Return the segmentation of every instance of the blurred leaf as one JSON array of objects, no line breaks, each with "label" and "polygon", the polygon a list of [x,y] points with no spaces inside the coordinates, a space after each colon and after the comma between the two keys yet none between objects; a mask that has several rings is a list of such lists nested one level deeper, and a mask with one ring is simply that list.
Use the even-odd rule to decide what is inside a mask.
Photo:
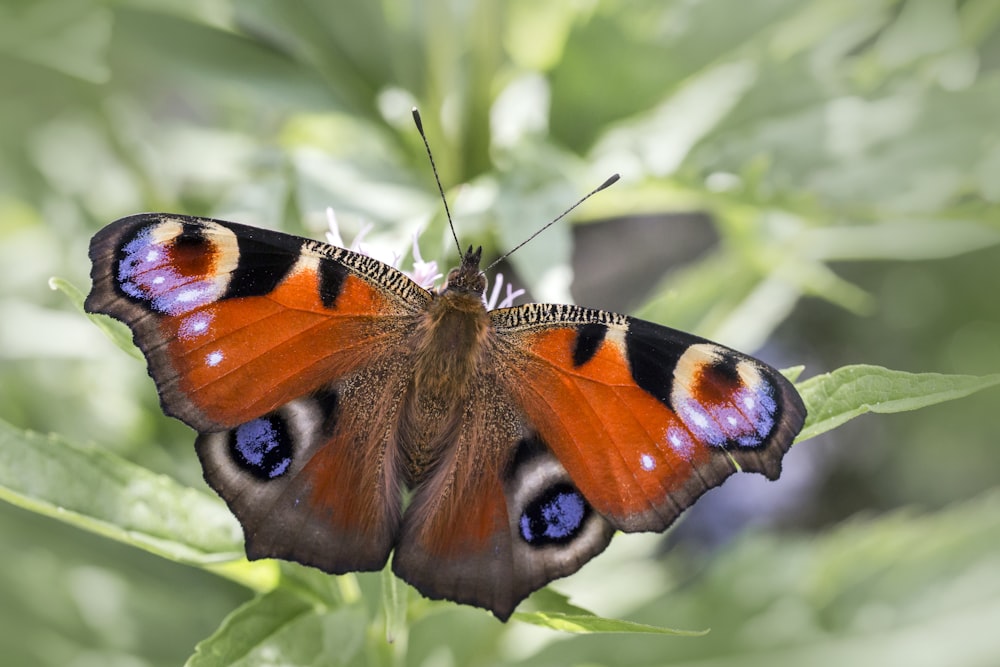
[{"label": "blurred leaf", "polygon": [[808,255],[829,261],[838,260],[908,260],[933,259],[953,256],[988,247],[1000,243],[1000,226],[956,220],[929,222],[919,221],[885,222],[875,225],[828,227],[810,230],[801,236],[801,246]]},{"label": "blurred leaf", "polygon": [[171,561],[0,501],[0,627],[0,651],[5,665],[30,665],[34,667],[110,666],[176,667],[186,660],[195,644],[213,632],[225,616],[251,596],[246,588],[207,572]]},{"label": "blurred leaf", "polygon": [[594,613],[571,602],[569,597],[549,586],[547,586],[533,593],[525,604],[525,606],[546,614],[560,614],[568,616],[585,616],[596,617]]},{"label": "blurred leaf", "polygon": [[695,637],[706,635],[708,631],[694,631],[665,628],[626,621],[583,615],[566,614],[555,612],[516,612],[511,618],[522,622],[574,634],[613,633],[653,634]]},{"label": "blurred leaf", "polygon": [[869,412],[886,414],[914,410],[963,397],[1000,384],[1000,374],[986,376],[948,375],[933,373],[910,373],[867,365],[846,366],[831,372],[810,378],[796,385],[809,411],[806,424],[796,441],[803,441],[830,430],[856,417]]},{"label": "blurred leaf", "polygon": [[366,619],[362,611],[352,607],[332,608],[308,602],[299,596],[279,588],[245,604],[228,616],[216,633],[198,644],[194,654],[186,663],[187,667],[208,667],[274,665],[352,665],[364,643]]},{"label": "blurred leaf", "polygon": [[115,345],[134,358],[140,361],[146,361],[142,354],[134,344],[131,330],[124,324],[105,315],[86,313],[84,309],[85,296],[77,287],[68,281],[54,276],[49,281],[50,288],[61,292],[66,295],[77,310],[88,317]]},{"label": "blurred leaf", "polygon": [[331,206],[338,214],[354,214],[379,223],[383,232],[419,221],[424,221],[439,209],[440,200],[430,195],[428,191],[408,182],[408,175],[387,161],[373,160],[369,155],[369,164],[334,157],[313,149],[300,149],[291,154],[291,165],[296,177],[297,190],[296,194],[297,204],[304,213],[322,211]]},{"label": "blurred leaf", "polygon": [[[1000,494],[994,492],[935,513],[896,512],[883,517],[852,520],[817,535],[784,535],[749,533],[714,556],[698,555],[675,590],[665,592],[630,615],[646,622],[712,625],[711,635],[700,641],[671,642],[666,650],[661,642],[637,636],[567,637],[517,661],[523,667],[553,667],[576,664],[613,664],[621,667],[659,665],[730,667],[779,667],[863,665],[978,667],[995,664],[999,652],[992,629],[1000,620]],[[677,565],[678,558],[670,557],[663,566]]]},{"label": "blurred leaf", "polygon": [[729,254],[721,251],[714,251],[697,262],[680,268],[671,275],[656,289],[654,297],[643,307],[637,310],[636,316],[710,338],[715,321],[726,315],[738,304],[741,297],[749,292],[757,277],[751,267],[732,258]]},{"label": "blurred leaf", "polygon": [[[613,3],[601,3],[589,20],[581,22],[568,36],[563,59],[552,69],[553,105],[552,128],[557,137],[570,145],[583,149],[609,124],[634,114],[636,109],[650,109],[675,87],[712,65],[730,60],[732,55],[751,52],[753,44],[782,20],[799,12],[801,3],[796,0],[771,0],[755,3],[752,10],[741,12],[738,20],[734,20],[732,4],[726,0],[708,0],[696,3],[637,2],[628,12],[623,12]],[[593,95],[595,80],[616,91],[613,95]],[[587,114],[578,113],[580,108],[587,108]]]},{"label": "blurred leaf", "polygon": [[387,642],[392,643],[405,634],[406,628],[406,615],[408,587],[402,585],[392,571],[391,567],[388,563],[381,571],[382,595],[382,608],[385,620],[385,636]]},{"label": "blurred leaf", "polygon": [[0,498],[19,506],[50,516],[177,561],[205,565],[242,557],[242,540],[239,526],[221,501],[121,459],[100,448],[77,445],[55,435],[45,436],[19,430],[0,420]]},{"label": "blurred leaf", "polygon": [[281,575],[280,586],[286,590],[293,591],[301,597],[311,600],[322,606],[336,607],[355,604],[362,599],[357,584],[357,575],[353,573],[333,576],[317,568],[306,566],[290,561],[277,561]]},{"label": "blurred leaf", "polygon": [[336,108],[349,102],[338,89],[328,86],[314,70],[303,67],[291,56],[262,41],[163,13],[120,5],[115,12],[115,28],[112,41],[111,57],[114,68],[125,81],[141,82],[153,71],[169,76],[188,86],[197,85],[205,95],[216,95],[224,90],[234,91],[270,106],[278,105],[286,109],[303,110]]},{"label": "blurred leaf", "polygon": [[781,277],[767,277],[757,283],[754,289],[722,319],[715,323],[707,334],[709,338],[745,350],[756,350],[763,346],[774,329],[788,317],[801,295],[801,290]]},{"label": "blurred leaf", "polygon": [[739,102],[741,97],[754,82],[756,75],[756,65],[745,60],[721,64],[700,72],[684,83],[674,94],[643,117],[631,119],[625,127],[612,129],[604,135],[592,152],[595,159],[611,162],[637,158],[643,161],[648,173],[660,178],[672,175],[682,164],[693,147],[715,127]]},{"label": "blurred leaf", "polygon": [[[560,214],[580,195],[566,180],[545,169],[536,168],[532,170],[518,170],[507,175],[500,183],[496,199],[489,212],[494,218],[492,222],[500,241],[500,248],[513,248]],[[534,298],[547,302],[564,302],[571,299],[569,288],[572,276],[569,264],[571,253],[571,231],[569,225],[556,224],[546,229],[540,242],[526,244],[509,258],[526,286],[530,286]]]},{"label": "blurred leaf", "polygon": [[90,1],[43,0],[37,2],[25,3],[16,9],[0,5],[0,50],[8,55],[51,68],[62,73],[94,83],[104,83],[110,76],[106,54],[112,26],[112,15],[98,3]]},{"label": "blurred leaf", "polygon": [[[856,285],[842,278],[825,264],[801,259],[793,256],[776,268],[775,273],[781,276],[786,282],[795,284],[799,291],[799,296],[808,295],[820,297],[856,315],[870,315],[877,310],[877,303],[871,295]],[[775,327],[781,321],[772,317],[770,321]],[[746,314],[752,317],[752,312]]]}]

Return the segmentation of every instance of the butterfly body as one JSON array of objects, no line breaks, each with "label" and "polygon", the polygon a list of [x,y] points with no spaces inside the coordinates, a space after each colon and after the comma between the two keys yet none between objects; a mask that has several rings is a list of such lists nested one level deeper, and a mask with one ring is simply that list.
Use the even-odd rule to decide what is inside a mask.
[{"label": "butterfly body", "polygon": [[165,410],[200,432],[195,445],[209,484],[223,497],[244,527],[249,558],[281,557],[336,573],[381,569],[391,556],[395,573],[427,595],[482,606],[505,620],[524,596],[555,578],[570,574],[606,547],[615,531],[665,530],[693,500],[740,468],[778,477],[781,458],[802,426],[806,411],[793,387],[771,367],[713,342],[622,315],[567,305],[533,304],[488,311],[482,300],[485,284],[478,251],[470,249],[439,291],[427,291],[390,266],[339,247],[222,221],[165,214],[143,214],[117,220],[96,235],[91,246],[94,285],[85,307],[126,321],[147,358]]}]

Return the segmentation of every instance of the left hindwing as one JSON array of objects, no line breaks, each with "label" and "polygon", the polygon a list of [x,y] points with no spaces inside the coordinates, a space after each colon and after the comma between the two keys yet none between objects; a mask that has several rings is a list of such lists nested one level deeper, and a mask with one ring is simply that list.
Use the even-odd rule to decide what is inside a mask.
[{"label": "left hindwing", "polygon": [[552,452],[591,507],[617,528],[626,531],[662,531],[700,496],[738,470],[756,471],[774,480],[779,475],[782,457],[803,425],[806,410],[793,385],[775,369],[744,354],[689,334],[622,315],[565,305],[531,304],[492,312],[499,358],[504,359],[506,388],[545,448]]}]

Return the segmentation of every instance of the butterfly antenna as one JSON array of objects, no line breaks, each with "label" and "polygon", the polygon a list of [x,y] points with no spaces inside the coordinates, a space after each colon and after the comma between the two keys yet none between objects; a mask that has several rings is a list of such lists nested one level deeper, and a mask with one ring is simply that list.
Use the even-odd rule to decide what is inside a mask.
[{"label": "butterfly antenna", "polygon": [[620,179],[620,175],[616,173],[611,176],[599,186],[588,193],[552,220],[543,226],[526,239],[500,257],[487,267],[484,272],[492,268],[532,240],[551,226],[563,218],[588,199],[597,193],[609,187]]},{"label": "butterfly antenna", "polygon": [[459,256],[463,255],[461,246],[458,240],[454,227],[447,200],[441,182],[433,155],[424,131],[421,117],[417,108],[413,106],[412,113],[414,121],[424,145],[432,170],[444,207],[449,226],[456,244],[458,250]]}]

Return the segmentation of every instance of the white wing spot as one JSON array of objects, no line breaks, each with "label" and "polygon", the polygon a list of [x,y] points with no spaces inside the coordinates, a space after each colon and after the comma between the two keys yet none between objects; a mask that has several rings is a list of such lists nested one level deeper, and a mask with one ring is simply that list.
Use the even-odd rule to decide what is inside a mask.
[{"label": "white wing spot", "polygon": [[211,367],[215,367],[223,360],[224,356],[220,351],[213,351],[207,355],[206,359],[206,363]]},{"label": "white wing spot", "polygon": [[199,299],[204,293],[204,289],[191,289],[180,292],[175,298],[176,303],[186,303],[193,302]]},{"label": "white wing spot", "polygon": [[656,463],[652,456],[648,454],[642,454],[640,458],[641,468],[642,466],[643,470],[650,471],[656,467]]},{"label": "white wing spot", "polygon": [[185,318],[178,330],[177,335],[183,339],[188,339],[203,334],[208,330],[213,317],[212,313],[200,313]]},{"label": "white wing spot", "polygon": [[708,426],[708,420],[705,415],[701,412],[697,410],[693,409],[688,409],[688,415],[695,425],[700,428],[704,428]]},{"label": "white wing spot", "polygon": [[152,262],[156,261],[159,257],[159,252],[155,250],[150,250],[147,254],[145,258],[147,262]]},{"label": "white wing spot", "polygon": [[746,395],[743,400],[744,405],[749,409],[753,409],[756,405],[755,401],[753,397],[749,395]]},{"label": "white wing spot", "polygon": [[731,416],[726,417],[729,424],[734,426],[737,425],[737,419],[733,416],[729,415]]}]

